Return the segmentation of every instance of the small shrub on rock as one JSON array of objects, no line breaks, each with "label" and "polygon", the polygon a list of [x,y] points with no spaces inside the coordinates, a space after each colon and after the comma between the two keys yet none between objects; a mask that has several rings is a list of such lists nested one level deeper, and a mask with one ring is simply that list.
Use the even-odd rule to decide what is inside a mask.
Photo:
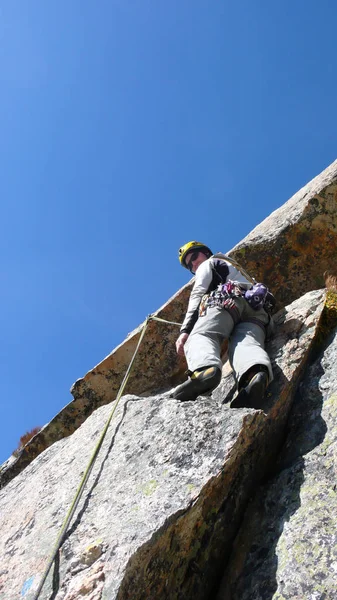
[{"label": "small shrub on rock", "polygon": [[41,429],[40,425],[32,429],[21,436],[20,439],[18,446],[14,451],[13,453],[16,457],[20,452],[21,450]]}]

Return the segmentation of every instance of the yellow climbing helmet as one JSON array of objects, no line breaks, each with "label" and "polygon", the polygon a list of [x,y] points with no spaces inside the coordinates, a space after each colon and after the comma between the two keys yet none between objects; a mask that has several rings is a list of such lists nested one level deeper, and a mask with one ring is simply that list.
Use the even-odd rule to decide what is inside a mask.
[{"label": "yellow climbing helmet", "polygon": [[210,256],[213,254],[210,248],[208,247],[204,244],[200,242],[196,241],[191,241],[179,248],[179,259],[180,263],[183,267],[188,268],[185,262],[185,259],[188,253],[192,251],[197,250],[204,252],[206,256]]}]

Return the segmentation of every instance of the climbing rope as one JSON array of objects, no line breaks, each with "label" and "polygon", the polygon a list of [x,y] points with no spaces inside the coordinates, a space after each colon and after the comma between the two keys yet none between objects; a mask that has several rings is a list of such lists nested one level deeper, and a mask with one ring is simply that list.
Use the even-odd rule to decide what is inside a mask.
[{"label": "climbing rope", "polygon": [[150,320],[153,320],[169,324],[178,325],[176,326],[180,326],[183,324],[179,323],[170,321],[157,317],[153,316],[150,316]]},{"label": "climbing rope", "polygon": [[32,600],[38,599],[51,568],[59,550],[64,536],[77,507],[83,492],[85,486],[93,467],[105,437],[108,429],[128,380],[137,354],[149,323],[152,320],[169,324],[180,326],[180,323],[170,321],[151,315],[149,315],[146,319],[136,348],[117,394],[114,406],[91,456],[90,460],[78,487],[77,491],[64,520],[60,531],[49,559],[38,588]]},{"label": "climbing rope", "polygon": [[220,252],[214,255],[215,258],[220,258],[224,259],[231,264],[237,268],[238,270],[250,283],[255,284],[256,282],[255,278],[251,277],[244,269],[234,258],[230,257],[227,255]]}]

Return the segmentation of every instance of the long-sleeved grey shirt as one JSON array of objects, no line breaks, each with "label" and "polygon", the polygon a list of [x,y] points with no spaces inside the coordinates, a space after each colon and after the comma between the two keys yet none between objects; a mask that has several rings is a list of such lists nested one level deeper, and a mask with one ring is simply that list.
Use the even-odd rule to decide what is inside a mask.
[{"label": "long-sleeved grey shirt", "polygon": [[224,259],[220,258],[215,255],[203,262],[198,268],[195,275],[195,282],[190,297],[187,311],[182,325],[180,329],[181,333],[190,333],[192,330],[198,318],[199,305],[204,294],[208,293],[216,289],[219,283],[224,283],[229,281],[237,282],[241,284],[248,284],[246,289],[250,289],[251,284],[241,273],[241,272]]}]

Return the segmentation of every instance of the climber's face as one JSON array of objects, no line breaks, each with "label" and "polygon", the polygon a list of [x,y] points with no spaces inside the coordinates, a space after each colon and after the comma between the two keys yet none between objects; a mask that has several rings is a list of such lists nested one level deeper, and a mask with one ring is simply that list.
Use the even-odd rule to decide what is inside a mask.
[{"label": "climber's face", "polygon": [[192,273],[196,273],[197,270],[201,263],[202,264],[206,259],[207,261],[207,257],[203,252],[196,250],[187,254],[186,259],[185,257],[185,262],[188,268]]}]

